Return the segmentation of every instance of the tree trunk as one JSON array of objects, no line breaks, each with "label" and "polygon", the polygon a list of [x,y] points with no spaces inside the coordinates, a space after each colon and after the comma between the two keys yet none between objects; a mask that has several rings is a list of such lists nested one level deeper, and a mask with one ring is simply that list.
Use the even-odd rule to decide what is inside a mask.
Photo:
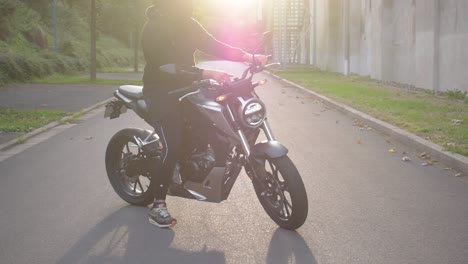
[{"label": "tree trunk", "polygon": [[95,82],[97,73],[96,66],[96,4],[95,0],[91,0],[91,23],[90,27],[91,37],[91,50],[90,55],[91,53],[90,64],[90,77],[93,82],[94,80]]}]

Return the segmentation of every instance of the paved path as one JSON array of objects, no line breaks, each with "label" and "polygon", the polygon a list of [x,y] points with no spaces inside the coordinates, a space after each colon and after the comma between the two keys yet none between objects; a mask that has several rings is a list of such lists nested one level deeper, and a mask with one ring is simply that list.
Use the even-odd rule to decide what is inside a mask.
[{"label": "paved path", "polygon": [[[0,108],[33,109],[49,109],[60,110],[68,112],[77,112],[104,100],[111,97],[117,86],[115,85],[96,85],[74,84],[19,84],[0,89]],[[134,80],[141,80],[143,74],[127,73],[99,73],[98,78],[116,79],[123,80],[129,80],[129,85]],[[0,145],[9,141],[17,137],[20,133],[6,133],[0,132]]]},{"label": "paved path", "polygon": [[[180,222],[174,229],[165,230],[156,228],[148,223],[146,218],[147,208],[129,206],[115,194],[107,179],[104,166],[104,155],[107,143],[114,133],[125,127],[149,127],[131,112],[113,121],[102,118],[103,108],[97,109],[81,122],[0,163],[0,263],[326,263],[386,263],[465,264],[468,259],[468,184],[440,165],[423,167],[413,150],[390,140],[373,130],[362,129],[346,116],[323,105],[301,91],[283,86],[272,80],[267,86],[257,89],[267,106],[271,125],[278,139],[290,149],[289,154],[301,173],[308,191],[309,216],[304,226],[296,232],[288,232],[277,228],[264,212],[258,202],[248,178],[242,173],[228,200],[220,204],[203,203],[171,197],[168,201],[172,212]],[[403,154],[412,157],[411,163],[400,160]],[[395,148],[397,153],[389,153],[388,148]]]}]

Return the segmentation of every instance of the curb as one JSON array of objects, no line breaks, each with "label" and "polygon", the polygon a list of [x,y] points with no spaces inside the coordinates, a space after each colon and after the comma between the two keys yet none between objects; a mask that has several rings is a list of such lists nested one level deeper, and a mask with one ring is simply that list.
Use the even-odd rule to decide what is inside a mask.
[{"label": "curb", "polygon": [[[48,131],[56,127],[61,125],[62,122],[79,114],[85,114],[108,103],[113,98],[110,98],[103,101],[99,102],[94,105],[72,114],[68,116],[64,117],[58,121],[55,121],[44,126],[36,129],[22,136],[24,139],[26,141],[31,138]],[[14,139],[0,145],[0,151],[4,151],[22,143],[19,142],[18,139]]]},{"label": "curb", "polygon": [[463,176],[468,176],[468,158],[458,154],[445,151],[442,147],[420,137],[387,123],[372,117],[364,113],[330,99],[306,88],[267,71],[263,72],[267,74],[279,81],[304,91],[310,94],[318,100],[322,101],[326,105],[334,108],[348,116],[366,122],[378,131],[418,151],[427,153],[438,161],[451,168],[463,174]]}]

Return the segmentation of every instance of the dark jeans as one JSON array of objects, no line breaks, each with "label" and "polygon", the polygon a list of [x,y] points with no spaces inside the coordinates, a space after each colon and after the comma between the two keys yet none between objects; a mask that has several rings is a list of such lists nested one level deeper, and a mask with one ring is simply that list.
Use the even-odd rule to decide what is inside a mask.
[{"label": "dark jeans", "polygon": [[180,157],[182,144],[182,118],[178,100],[169,96],[162,97],[155,93],[145,93],[145,100],[149,109],[149,116],[148,123],[153,127],[160,138],[165,150],[160,164],[153,164],[155,165],[151,179],[153,181],[155,200],[165,200],[171,179],[176,163]]}]

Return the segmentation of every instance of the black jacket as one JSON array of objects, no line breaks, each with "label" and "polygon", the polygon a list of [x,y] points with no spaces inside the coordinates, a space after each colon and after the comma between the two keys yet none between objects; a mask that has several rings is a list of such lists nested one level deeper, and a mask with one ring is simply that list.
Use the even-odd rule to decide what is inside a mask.
[{"label": "black jacket", "polygon": [[[190,18],[176,23],[170,21],[153,6],[148,8],[147,12],[148,20],[145,25],[142,32],[142,46],[146,63],[143,80],[145,92],[157,93],[161,96],[167,95],[168,91],[189,85],[194,80],[201,77],[201,70],[194,67],[194,51],[199,50],[208,54],[213,55],[222,59],[233,61],[241,61],[245,52],[240,49],[232,47],[217,40],[205,30],[201,24],[195,20]],[[199,74],[199,76],[193,75],[182,74],[175,76],[159,71],[159,67],[166,64],[176,64],[178,69],[182,69],[186,71],[191,71]]]}]

